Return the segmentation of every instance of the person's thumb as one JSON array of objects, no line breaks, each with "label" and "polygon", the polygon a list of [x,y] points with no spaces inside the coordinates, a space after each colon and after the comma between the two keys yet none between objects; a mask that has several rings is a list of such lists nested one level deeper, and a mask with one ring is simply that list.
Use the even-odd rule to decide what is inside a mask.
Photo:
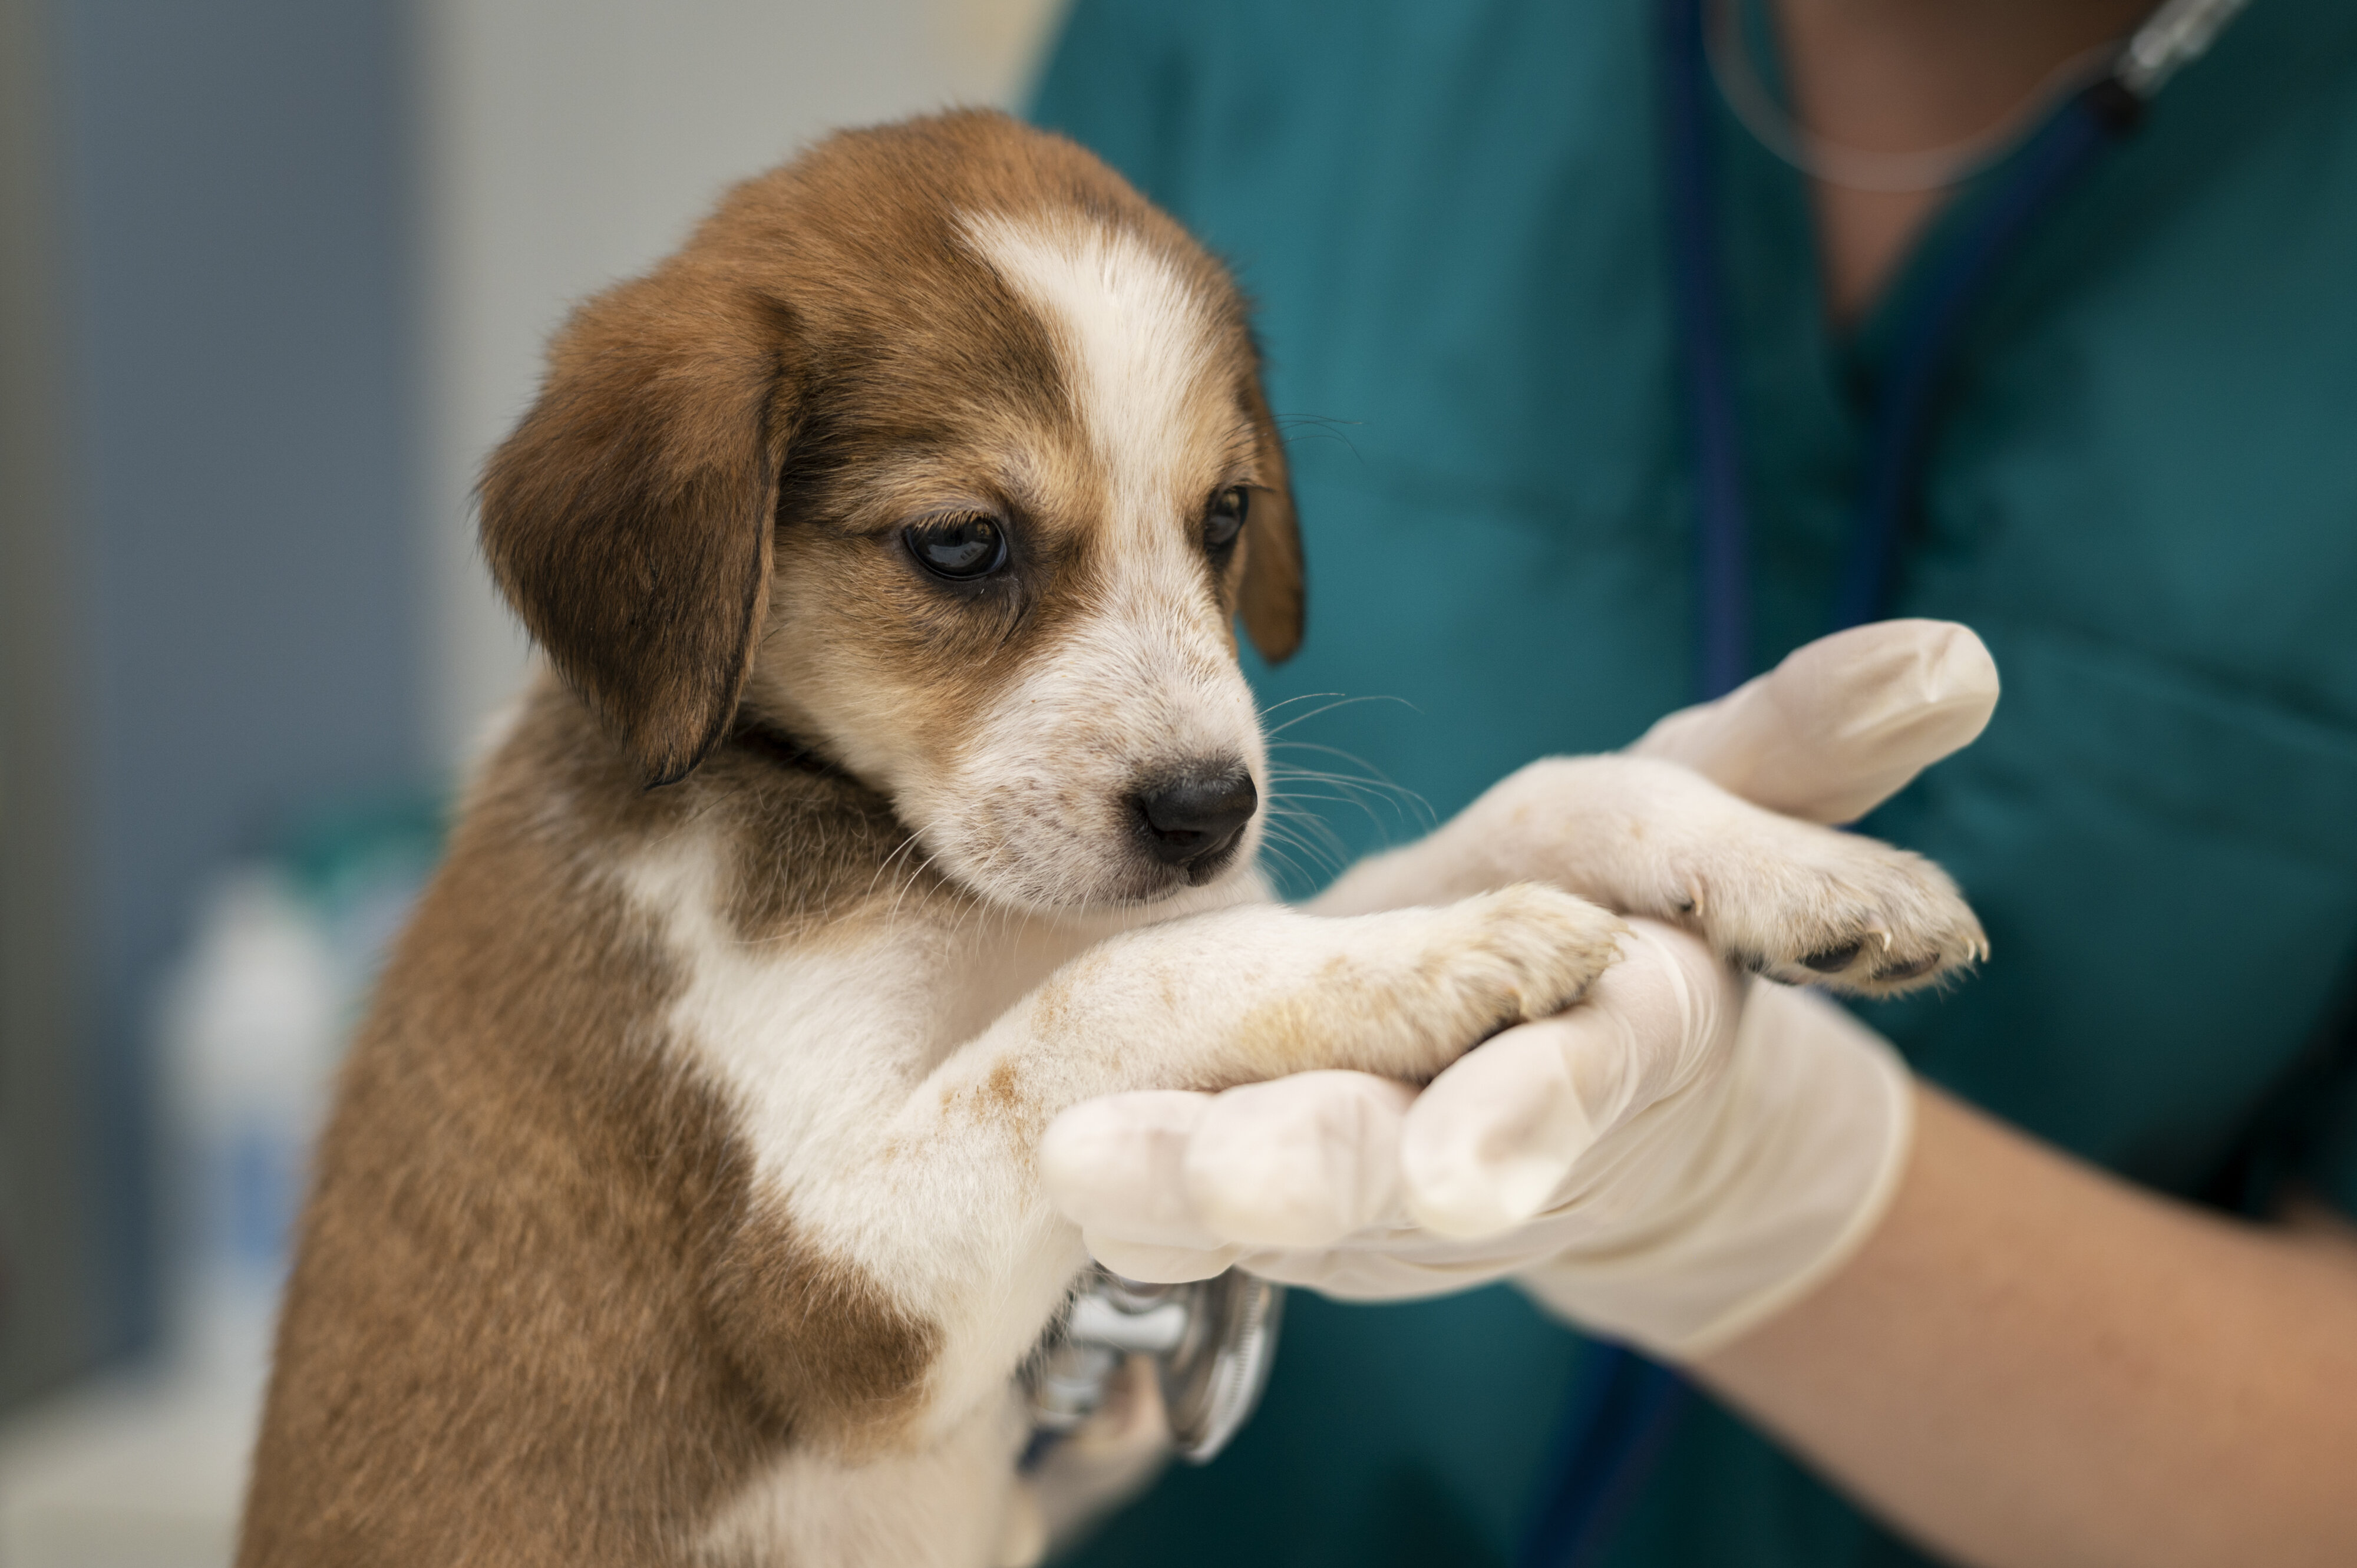
[{"label": "person's thumb", "polygon": [[1556,1015],[1504,1031],[1449,1068],[1411,1105],[1402,1132],[1400,1162],[1406,1209],[1426,1229],[1469,1240],[1512,1230],[1548,1208],[1580,1159],[1602,1136],[1692,1080],[1740,1010],[1742,983],[1690,935],[1651,922],[1632,921],[1621,961],[1605,972],[1581,1004]]},{"label": "person's thumb", "polygon": [[1990,719],[2000,691],[1995,661],[1974,631],[1954,623],[1906,618],[1870,624],[1813,640],[1726,697],[1667,715],[1630,748],[1632,753],[1683,763],[1746,800],[1783,814],[1827,824],[1853,822],[1895,793],[1924,768],[1975,739]]},{"label": "person's thumb", "polygon": [[1208,1230],[1227,1240],[1270,1248],[1319,1248],[1395,1215],[1399,1128],[1415,1091],[1407,1085],[1357,1072],[1325,1069],[1232,1089],[1213,1098],[1188,1143],[1182,1164],[1185,1188],[1193,1212]]}]

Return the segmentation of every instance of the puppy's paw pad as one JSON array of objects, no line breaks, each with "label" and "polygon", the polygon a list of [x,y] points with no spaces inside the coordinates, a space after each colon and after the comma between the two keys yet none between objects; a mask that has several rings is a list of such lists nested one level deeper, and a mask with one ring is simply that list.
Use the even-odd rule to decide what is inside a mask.
[{"label": "puppy's paw pad", "polygon": [[1928,955],[1910,961],[1887,964],[1873,970],[1871,978],[1877,983],[1888,984],[1902,984],[1931,977],[1941,966],[1942,960],[1935,955]]},{"label": "puppy's paw pad", "polygon": [[1807,955],[1801,960],[1803,966],[1820,974],[1835,974],[1847,970],[1865,949],[1863,940],[1851,942],[1823,951]]}]

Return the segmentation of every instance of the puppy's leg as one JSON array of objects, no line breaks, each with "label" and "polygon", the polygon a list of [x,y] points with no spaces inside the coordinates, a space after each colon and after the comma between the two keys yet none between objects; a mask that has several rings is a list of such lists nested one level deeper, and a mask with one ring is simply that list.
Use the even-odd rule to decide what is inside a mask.
[{"label": "puppy's leg", "polygon": [[1339,912],[1455,897],[1486,886],[1535,879],[1576,891],[1616,910],[1689,924],[1729,959],[1790,983],[1817,983],[1864,994],[1889,994],[1925,984],[1986,954],[1982,928],[1944,872],[1921,857],[1864,837],[1796,821],[1756,808],[1678,764],[1624,756],[1547,759],[1519,769],[1433,836],[1356,868],[1314,907]]},{"label": "puppy's leg", "polygon": [[[1273,905],[1233,908],[1119,935],[1074,959],[920,1080],[883,1118],[846,1133],[822,1159],[806,1162],[774,1217],[745,1225],[720,1266],[737,1360],[767,1382],[812,1440],[853,1457],[927,1448],[1004,1391],[1087,1261],[1077,1231],[1045,1202],[1037,1183],[1036,1144],[1052,1116],[1084,1098],[1140,1088],[1219,1088],[1317,1068],[1351,1068],[1408,1079],[1427,1078],[1496,1029],[1569,1005],[1615,956],[1620,920],[1596,906],[1552,889],[1509,887],[1451,906],[1332,921]],[[879,1377],[877,1346],[897,1346],[898,1369]],[[791,1322],[763,1315],[781,1296],[795,1303]],[[902,1326],[896,1337],[871,1331],[878,1322]]]}]

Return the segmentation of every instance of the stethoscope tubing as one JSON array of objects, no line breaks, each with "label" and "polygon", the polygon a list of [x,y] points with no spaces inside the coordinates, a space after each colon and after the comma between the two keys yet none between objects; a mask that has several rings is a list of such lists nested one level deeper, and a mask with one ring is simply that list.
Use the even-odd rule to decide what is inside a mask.
[{"label": "stethoscope tubing", "polygon": [[[1960,339],[2004,265],[2104,151],[2135,131],[2150,99],[2185,65],[2201,57],[2249,0],[2168,0],[2136,33],[2107,75],[2068,97],[2002,166],[2002,183],[1977,202],[1964,231],[1944,247],[1937,271],[1903,302],[1871,408],[1862,483],[1825,630],[1844,629],[1888,613],[1900,552],[1915,516],[1925,460]],[[1671,272],[1695,474],[1696,517],[1696,676],[1701,696],[1721,696],[1751,674],[1751,511],[1743,478],[1741,426],[1721,279],[1709,105],[1708,0],[1663,0],[1660,13]]]},{"label": "stethoscope tubing", "polygon": [[[1959,339],[1991,282],[2044,215],[2110,145],[2136,124],[2143,103],[2114,74],[2072,95],[2006,164],[2003,184],[1980,202],[1964,231],[1944,248],[1937,272],[1913,293],[1896,326],[1870,413],[1863,478],[1824,630],[1837,630],[1881,617],[1890,600],[1900,550],[1913,518],[1924,460]],[[1743,479],[1741,426],[1721,279],[1708,98],[1712,86],[1706,45],[1706,0],[1665,0],[1663,9],[1664,144],[1673,287],[1696,489],[1697,681],[1702,697],[1722,696],[1753,673],[1751,511]]]},{"label": "stethoscope tubing", "polygon": [[1697,671],[1705,698],[1722,695],[1749,677],[1751,656],[1750,514],[1743,474],[1740,429],[1723,292],[1718,275],[1719,242],[1706,48],[1706,0],[1668,0],[1661,8],[1663,108],[1663,124],[1671,271],[1679,364],[1684,379],[1696,514]]},{"label": "stethoscope tubing", "polygon": [[1829,628],[1843,629],[1882,617],[1890,600],[1900,546],[1914,519],[1922,472],[1945,382],[1960,338],[1994,279],[2036,226],[2109,146],[2130,132],[2141,117],[2142,102],[2110,76],[2069,98],[2017,156],[2011,177],[1951,246],[1897,327],[1874,408],[1863,484]]}]

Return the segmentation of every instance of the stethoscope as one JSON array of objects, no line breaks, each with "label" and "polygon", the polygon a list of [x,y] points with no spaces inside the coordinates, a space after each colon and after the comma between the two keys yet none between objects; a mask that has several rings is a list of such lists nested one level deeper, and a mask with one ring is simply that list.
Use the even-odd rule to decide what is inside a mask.
[{"label": "stethoscope", "polygon": [[[1868,454],[1828,630],[1876,619],[1888,603],[1943,385],[1960,334],[1990,282],[2033,227],[2104,149],[2134,132],[2151,100],[2178,71],[2201,56],[2248,0],[2169,0],[2154,13],[2095,80],[2070,94],[2008,158],[2004,184],[1977,202],[1969,228],[1946,247],[1936,270],[1910,292],[1893,329],[1869,423]],[[1715,87],[1709,37],[1716,0],[1666,0],[1662,7],[1672,265],[1697,485],[1700,674],[1704,696],[1723,695],[1749,675],[1749,516],[1740,468],[1738,420],[1717,268],[1719,252],[1707,104]]]},{"label": "stethoscope", "polygon": [[[1903,543],[1915,515],[1923,465],[1956,347],[1975,305],[2037,222],[2106,149],[2134,132],[2161,86],[2202,55],[2248,0],[2167,0],[2093,80],[2076,88],[2004,157],[2001,182],[1980,197],[1929,274],[1903,298],[1869,413],[1867,456],[1826,630],[1853,627],[1886,614]],[[1724,695],[1750,675],[1750,515],[1743,480],[1732,362],[1719,279],[1718,220],[1711,155],[1711,97],[1731,84],[1715,79],[1712,31],[1721,0],[1660,0],[1673,286],[1696,489],[1697,658],[1702,696]],[[1664,1452],[1693,1392],[1680,1374],[1620,1346],[1598,1342],[1588,1348],[1547,1471],[1556,1478],[1518,1555],[1518,1568],[1575,1568],[1594,1560]]]},{"label": "stethoscope", "polygon": [[1175,1455],[1186,1462],[1202,1466],[1222,1451],[1250,1417],[1266,1385],[1281,1318],[1284,1287],[1232,1268],[1209,1279],[1173,1284],[1145,1283],[1096,1266],[1084,1275],[1060,1318],[1022,1373],[1033,1434],[1022,1463],[1027,1470],[1103,1406],[1125,1361],[1136,1355],[1149,1358]]},{"label": "stethoscope", "polygon": [[[2007,156],[2004,183],[1976,204],[1969,225],[1905,305],[1872,408],[1867,461],[1828,630],[1878,618],[1889,600],[1946,371],[1974,306],[2038,220],[2107,147],[2131,133],[2159,88],[2203,52],[2247,0],[2167,0],[2092,82],[2080,86]],[[1722,300],[1709,105],[1716,83],[1709,38],[1719,0],[1660,0],[1673,287],[1688,407],[1697,501],[1698,669],[1704,696],[1730,692],[1750,674],[1750,523],[1739,456],[1739,426]],[[1023,1376],[1035,1434],[1027,1466],[1102,1406],[1125,1358],[1150,1357],[1178,1455],[1206,1464],[1247,1421],[1267,1381],[1281,1313],[1283,1288],[1235,1271],[1184,1285],[1145,1285],[1097,1269],[1086,1277]],[[1662,1454],[1692,1392],[1680,1375],[1617,1345],[1591,1346],[1548,1472],[1559,1477],[1520,1554],[1522,1568],[1568,1568],[1592,1559]]]}]

